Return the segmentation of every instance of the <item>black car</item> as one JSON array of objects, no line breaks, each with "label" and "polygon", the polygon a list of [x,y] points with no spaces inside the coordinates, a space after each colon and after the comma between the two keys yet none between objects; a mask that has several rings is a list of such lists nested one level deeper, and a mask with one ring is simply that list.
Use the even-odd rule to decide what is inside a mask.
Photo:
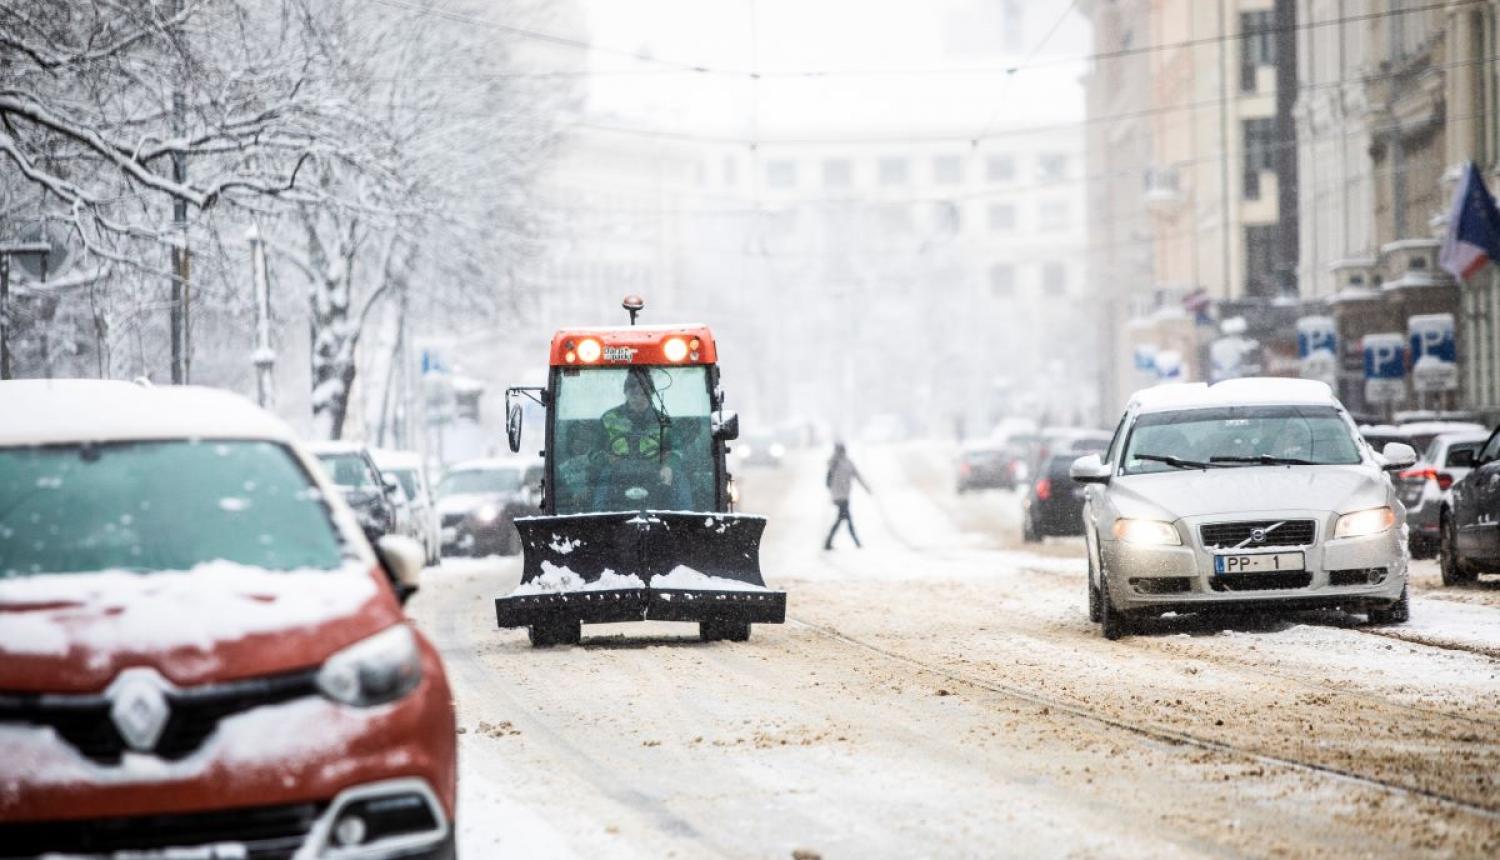
[{"label": "black car", "polygon": [[520,552],[520,537],[514,526],[515,518],[539,514],[543,465],[516,460],[482,460],[461,463],[450,469],[438,485],[437,492],[443,555],[512,555]]},{"label": "black car", "polygon": [[375,464],[368,450],[363,445],[331,442],[309,445],[310,450],[317,458],[358,518],[361,528],[372,545],[381,537],[398,532],[396,500],[401,492],[399,484],[395,480],[384,477]]},{"label": "black car", "polygon": [[[1474,456],[1471,469],[1453,484],[1439,513],[1439,557],[1441,576],[1444,586],[1472,582],[1482,573],[1500,570],[1500,479],[1500,430],[1495,430]],[[1460,467],[1468,465],[1461,454],[1456,464]]]},{"label": "black car", "polygon": [[979,489],[1009,489],[1015,486],[1013,458],[1004,446],[980,443],[967,446],[960,452],[956,489],[958,493]]},{"label": "black car", "polygon": [[1047,536],[1082,535],[1084,531],[1082,514],[1084,487],[1071,481],[1070,467],[1080,454],[1072,451],[1048,457],[1028,488],[1023,504],[1023,539],[1027,542],[1036,542]]}]

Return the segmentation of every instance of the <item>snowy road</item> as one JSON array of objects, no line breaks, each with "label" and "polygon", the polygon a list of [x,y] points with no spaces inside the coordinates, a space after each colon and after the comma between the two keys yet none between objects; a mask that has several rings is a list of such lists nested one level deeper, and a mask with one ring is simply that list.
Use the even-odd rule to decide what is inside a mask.
[{"label": "snowy road", "polygon": [[775,857],[954,856],[1494,856],[1500,852],[1500,586],[1443,592],[1430,563],[1420,564],[1410,626],[1369,629],[1336,612],[1269,620],[1179,619],[1115,643],[1104,642],[1085,618],[1081,540],[1020,547],[1017,500],[1007,493],[954,497],[946,452],[926,446],[855,452],[878,495],[854,500],[865,549],[818,550],[829,514],[816,459],[745,474],[746,508],[771,514],[764,564],[770,584],[789,591],[789,624],[758,627],[750,643],[703,645],[686,624],[589,627],[580,648],[533,651],[522,632],[496,630],[491,599],[514,586],[520,566],[510,558],[451,564],[432,571],[412,611],[445,654],[463,728],[460,838],[467,856]]}]

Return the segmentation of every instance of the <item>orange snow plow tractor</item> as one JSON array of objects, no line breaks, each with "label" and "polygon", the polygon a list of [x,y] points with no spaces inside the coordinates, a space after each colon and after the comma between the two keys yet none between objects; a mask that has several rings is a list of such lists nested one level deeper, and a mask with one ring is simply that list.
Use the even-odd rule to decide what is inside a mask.
[{"label": "orange snow plow tractor", "polygon": [[705,325],[635,326],[643,301],[628,296],[629,327],[562,329],[552,339],[548,385],[507,389],[507,426],[511,450],[520,451],[524,397],[544,407],[546,417],[543,515],[515,520],[523,548],[522,582],[512,594],[495,600],[499,627],[527,627],[534,646],[578,643],[582,624],[648,620],[698,622],[702,639],[745,641],[753,623],[782,623],[785,615],[785,593],[767,589],[760,570],[759,553],[765,518],[734,513],[726,443],[738,437],[738,416],[724,409],[714,337]]}]

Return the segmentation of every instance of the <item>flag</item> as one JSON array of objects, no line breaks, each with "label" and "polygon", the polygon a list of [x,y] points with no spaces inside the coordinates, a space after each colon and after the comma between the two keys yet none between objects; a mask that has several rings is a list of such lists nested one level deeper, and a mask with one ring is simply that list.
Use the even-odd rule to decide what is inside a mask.
[{"label": "flag", "polygon": [[1500,211],[1484,183],[1477,166],[1471,161],[1466,166],[1453,198],[1448,217],[1447,234],[1439,255],[1439,265],[1460,280],[1467,280],[1488,262],[1500,260]]}]

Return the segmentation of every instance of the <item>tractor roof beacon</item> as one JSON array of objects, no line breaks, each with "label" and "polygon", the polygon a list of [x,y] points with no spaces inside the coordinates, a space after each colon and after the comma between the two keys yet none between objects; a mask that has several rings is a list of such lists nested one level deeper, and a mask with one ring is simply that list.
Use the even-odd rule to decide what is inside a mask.
[{"label": "tractor roof beacon", "polygon": [[578,643],[582,624],[650,620],[698,622],[702,639],[744,641],[752,623],[783,623],[786,594],[765,587],[758,556],[765,518],[733,512],[725,443],[738,437],[738,416],[724,409],[713,333],[704,325],[636,326],[644,301],[631,295],[623,303],[632,323],[618,328],[572,328],[556,331],[551,342],[548,385],[507,389],[507,428],[512,451],[520,451],[524,397],[546,409],[543,515],[515,520],[523,548],[522,582],[512,594],[496,599],[497,622],[503,628],[526,627],[535,646]]}]

